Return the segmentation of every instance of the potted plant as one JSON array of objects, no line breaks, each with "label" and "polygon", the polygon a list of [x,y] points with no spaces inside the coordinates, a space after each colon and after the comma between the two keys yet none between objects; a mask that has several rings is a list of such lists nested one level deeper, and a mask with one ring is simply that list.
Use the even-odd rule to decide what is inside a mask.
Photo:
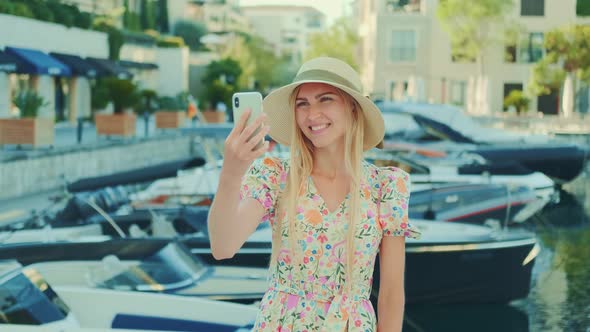
[{"label": "potted plant", "polygon": [[136,109],[140,99],[140,96],[136,85],[130,80],[111,78],[103,78],[101,83],[107,87],[109,98],[113,106],[113,114],[103,113],[95,113],[95,123],[98,136],[100,135],[134,136],[136,131],[136,116],[133,110]]},{"label": "potted plant", "polygon": [[225,105],[226,101],[231,99],[233,91],[231,86],[225,85],[218,80],[214,80],[207,88],[206,92],[201,98],[204,102],[204,106],[202,114],[207,123],[218,123],[225,122],[227,109],[220,109],[219,105]]},{"label": "potted plant", "polygon": [[155,114],[156,118],[156,127],[161,129],[178,128],[184,125],[186,118],[186,110],[188,106],[187,101],[187,97],[184,92],[173,97],[169,96],[163,96],[158,99],[158,110]]},{"label": "potted plant", "polygon": [[12,101],[15,106],[20,110],[20,118],[8,119],[0,119],[0,144],[29,144],[33,146],[48,145],[53,145],[54,141],[54,119],[37,117],[39,110],[43,107],[47,106],[48,102],[34,91],[30,90],[18,92]]},{"label": "potted plant", "polygon": [[242,73],[242,70],[238,62],[230,58],[226,58],[221,60],[212,62],[206,67],[205,72],[201,81],[205,84],[205,90],[200,100],[204,101],[203,111],[202,115],[207,122],[225,122],[226,116],[231,120],[232,116],[231,111],[231,97],[233,93],[239,90],[238,85],[239,79]]}]

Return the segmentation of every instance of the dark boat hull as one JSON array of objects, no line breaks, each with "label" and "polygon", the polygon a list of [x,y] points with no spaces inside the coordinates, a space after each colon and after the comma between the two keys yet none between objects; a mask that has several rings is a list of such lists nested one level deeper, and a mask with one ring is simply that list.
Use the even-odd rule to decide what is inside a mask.
[{"label": "dark boat hull", "polygon": [[179,170],[203,166],[206,161],[202,158],[197,158],[191,157],[147,167],[121,172],[113,174],[81,179],[68,185],[67,188],[69,192],[82,192],[95,190],[110,186],[124,185],[149,182],[159,179],[177,176]]},{"label": "dark boat hull", "polygon": [[[530,256],[536,243],[533,237],[526,237],[509,241],[492,241],[488,242],[444,244],[406,242],[406,260],[405,287],[407,303],[504,303],[526,297],[529,291],[534,259],[524,264],[525,259]],[[268,267],[270,257],[270,243],[259,242],[253,243],[249,242],[231,259],[217,261],[211,256],[208,242],[203,239],[188,239],[183,242],[187,247],[191,248],[191,252],[210,264],[257,267]],[[379,286],[379,265],[377,260],[374,275],[373,297],[377,297]]]},{"label": "dark boat hull", "polygon": [[563,184],[572,181],[580,175],[584,169],[589,156],[587,151],[577,146],[576,145],[562,145],[537,146],[517,147],[483,147],[481,146],[471,151],[493,162],[505,162],[514,161],[531,170],[543,173],[559,184]]},{"label": "dark boat hull", "polygon": [[[425,246],[419,247],[409,247],[406,254],[405,290],[407,303],[428,303],[432,304],[455,303],[507,303],[513,300],[527,297],[530,289],[533,262],[522,265],[536,243],[529,241],[525,241],[518,245],[513,245],[503,248],[496,248],[462,251],[437,251],[436,247]],[[379,261],[377,260],[374,276],[374,288],[379,289]],[[433,251],[422,251],[424,249]]]}]

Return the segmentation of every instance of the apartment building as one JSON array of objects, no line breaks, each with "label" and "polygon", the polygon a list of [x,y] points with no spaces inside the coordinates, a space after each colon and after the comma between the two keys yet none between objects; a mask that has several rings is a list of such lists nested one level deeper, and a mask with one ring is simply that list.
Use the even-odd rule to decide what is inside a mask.
[{"label": "apartment building", "polygon": [[276,55],[285,55],[291,58],[294,64],[300,64],[312,34],[323,31],[326,26],[326,18],[324,14],[315,8],[307,6],[271,5],[261,5],[259,6],[251,6],[241,7],[243,13],[250,21],[254,31],[268,42],[274,49]]},{"label": "apartment building", "polygon": [[[194,0],[192,1],[183,0],[175,2],[173,7],[169,7],[171,20],[180,19],[187,19],[202,22],[206,25],[209,32],[214,33],[219,33],[236,31],[251,32],[251,27],[250,22],[246,16],[242,13],[238,0]],[[184,6],[179,4],[184,2]]]},{"label": "apartment building", "polygon": [[[452,58],[450,40],[437,19],[436,10],[440,0],[361,0],[357,2],[359,18],[360,52],[363,84],[373,98],[395,100],[408,98],[437,103],[449,103],[466,106],[474,94],[475,80],[478,70],[476,63],[458,61]],[[526,91],[534,63],[544,56],[543,43],[545,32],[569,24],[590,24],[590,17],[581,17],[576,15],[576,0],[516,0],[511,16],[522,26],[523,32],[515,48],[499,44],[490,48],[484,60],[485,92],[489,108],[478,113],[493,113],[502,111],[504,97],[514,89]],[[553,90],[552,94],[533,98],[529,108],[554,115],[559,112],[559,92]]]}]

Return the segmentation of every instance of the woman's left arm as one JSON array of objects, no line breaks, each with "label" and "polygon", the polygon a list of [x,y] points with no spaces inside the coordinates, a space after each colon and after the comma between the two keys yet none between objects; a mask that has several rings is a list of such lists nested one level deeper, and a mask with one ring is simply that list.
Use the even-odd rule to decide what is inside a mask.
[{"label": "woman's left arm", "polygon": [[402,327],[405,301],[404,284],[405,254],[405,236],[385,236],[382,238],[379,256],[380,270],[380,287],[378,297],[378,332],[402,331]]}]

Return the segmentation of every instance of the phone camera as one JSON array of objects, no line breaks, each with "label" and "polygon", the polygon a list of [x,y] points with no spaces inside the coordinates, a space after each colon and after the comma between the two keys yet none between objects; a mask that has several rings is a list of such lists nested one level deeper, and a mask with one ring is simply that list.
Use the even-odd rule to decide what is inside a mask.
[{"label": "phone camera", "polygon": [[234,98],[234,103],[235,107],[239,107],[239,98],[237,97]]}]

